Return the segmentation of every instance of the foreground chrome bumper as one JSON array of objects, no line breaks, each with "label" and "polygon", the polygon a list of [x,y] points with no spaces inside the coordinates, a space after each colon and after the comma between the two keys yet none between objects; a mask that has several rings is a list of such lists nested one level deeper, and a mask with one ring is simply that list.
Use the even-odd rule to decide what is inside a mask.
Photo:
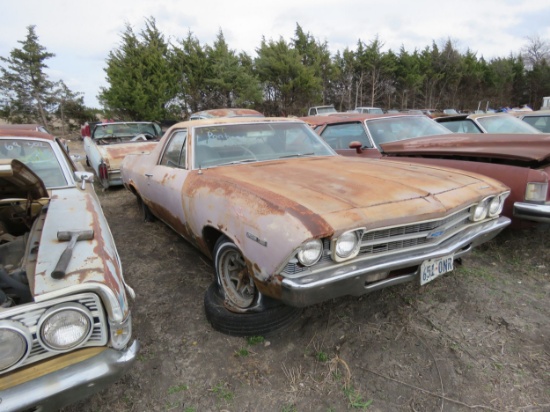
[{"label": "foreground chrome bumper", "polygon": [[528,203],[516,202],[514,205],[513,213],[514,217],[520,218],[533,221],[541,222],[550,223],[550,205],[544,204],[545,205]]},{"label": "foreground chrome bumper", "polygon": [[36,410],[41,412],[50,411],[56,411],[62,407],[79,401],[105,388],[120,378],[135,361],[139,350],[139,343],[136,339],[126,350],[120,351],[110,348],[88,359],[10,388],[0,391],[0,411],[19,411]]},{"label": "foreground chrome bumper", "polygon": [[[510,224],[510,219],[505,216],[500,218],[472,226],[450,238],[440,244],[421,249],[354,262],[296,278],[285,278],[282,282],[282,302],[291,306],[304,307],[334,298],[349,295],[358,296],[397,284],[419,279],[418,267],[426,260],[453,254],[456,259],[469,252],[474,247],[492,239]],[[387,277],[388,271],[405,270],[397,276]],[[379,274],[382,279],[377,281],[373,280]]]}]

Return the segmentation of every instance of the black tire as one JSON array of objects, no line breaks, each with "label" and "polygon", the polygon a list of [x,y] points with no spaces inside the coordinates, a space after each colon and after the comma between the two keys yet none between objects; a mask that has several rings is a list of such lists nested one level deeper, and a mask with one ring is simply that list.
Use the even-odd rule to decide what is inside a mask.
[{"label": "black tire", "polygon": [[136,195],[138,206],[139,208],[144,222],[153,222],[155,221],[155,217],[152,213],[149,208],[143,201],[139,195]]},{"label": "black tire", "polygon": [[224,305],[224,299],[216,282],[213,282],[204,294],[204,305],[206,317],[214,329],[222,333],[233,336],[269,336],[289,326],[300,317],[303,309],[288,306],[280,303],[272,299],[264,297],[266,303],[265,310],[259,312],[237,313],[229,311]]},{"label": "black tire", "polygon": [[86,155],[86,165],[89,167],[91,167],[91,165],[89,161],[89,159]]}]

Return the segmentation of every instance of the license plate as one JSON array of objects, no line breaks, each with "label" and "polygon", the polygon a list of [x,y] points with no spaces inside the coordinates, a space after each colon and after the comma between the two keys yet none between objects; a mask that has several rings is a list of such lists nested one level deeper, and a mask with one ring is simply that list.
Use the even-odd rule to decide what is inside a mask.
[{"label": "license plate", "polygon": [[441,275],[445,273],[449,272],[453,270],[453,264],[454,260],[453,255],[449,255],[438,258],[427,260],[422,263],[420,270],[420,284],[423,285],[431,281]]}]

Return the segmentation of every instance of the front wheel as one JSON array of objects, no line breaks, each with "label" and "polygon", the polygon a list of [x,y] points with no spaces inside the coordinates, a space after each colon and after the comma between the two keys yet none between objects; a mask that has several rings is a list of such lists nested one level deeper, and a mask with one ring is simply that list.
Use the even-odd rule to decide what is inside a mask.
[{"label": "front wheel", "polygon": [[252,306],[258,294],[257,290],[252,277],[249,273],[247,265],[243,255],[234,243],[223,235],[216,243],[214,250],[214,261],[216,274],[218,282],[225,296],[230,310],[232,309],[236,312],[243,312]]},{"label": "front wheel", "polygon": [[214,329],[222,333],[232,336],[266,336],[273,335],[277,332],[289,326],[299,318],[302,312],[302,309],[284,305],[273,299],[263,297],[264,301],[264,309],[258,312],[236,313],[227,309],[226,302],[217,282],[213,282],[207,290],[204,296],[204,305],[206,317]]}]

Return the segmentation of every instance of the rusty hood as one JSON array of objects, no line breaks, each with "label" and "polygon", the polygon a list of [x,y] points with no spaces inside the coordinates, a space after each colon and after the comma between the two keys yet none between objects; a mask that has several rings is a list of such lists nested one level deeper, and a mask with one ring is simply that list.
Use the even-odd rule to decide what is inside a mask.
[{"label": "rusty hood", "polygon": [[237,188],[236,192],[245,191],[260,197],[274,209],[282,210],[295,215],[317,215],[337,230],[364,224],[365,226],[387,224],[390,215],[392,223],[414,221],[442,216],[453,210],[457,210],[478,200],[483,196],[507,189],[500,182],[471,173],[443,168],[380,160],[331,156],[327,157],[304,158],[215,168],[204,171],[204,178],[215,180],[217,189],[225,192],[223,196],[242,196],[228,188]]},{"label": "rusty hood", "polygon": [[485,158],[496,158],[523,161],[550,161],[550,135],[540,134],[464,134],[455,133],[449,134],[416,138],[382,144],[381,147],[384,154],[393,155],[456,155]]},{"label": "rusty hood", "polygon": [[98,145],[97,147],[102,159],[105,161],[111,170],[119,170],[122,163],[126,155],[135,154],[139,154],[151,152],[155,148],[158,143],[157,141],[135,141],[137,142],[125,143],[121,143],[106,145]]}]

